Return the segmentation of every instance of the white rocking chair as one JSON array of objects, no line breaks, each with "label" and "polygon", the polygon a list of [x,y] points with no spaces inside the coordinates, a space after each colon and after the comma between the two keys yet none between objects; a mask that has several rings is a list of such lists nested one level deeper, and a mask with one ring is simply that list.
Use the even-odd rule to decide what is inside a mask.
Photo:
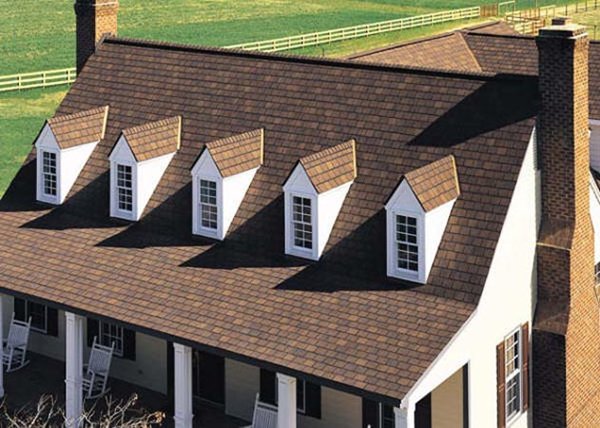
[{"label": "white rocking chair", "polygon": [[259,398],[259,394],[257,394],[256,397],[254,410],[252,424],[243,428],[277,428],[277,406],[272,405],[267,403],[261,402]]},{"label": "white rocking chair", "polygon": [[96,343],[98,338],[94,337],[88,364],[84,365],[83,386],[84,399],[94,399],[104,395],[110,390],[106,388],[109,375],[110,367],[115,344],[114,341],[110,347]]},{"label": "white rocking chair", "polygon": [[26,358],[27,347],[31,324],[31,317],[27,322],[16,320],[14,318],[14,314],[13,312],[7,339],[3,341],[3,364],[6,368],[6,373],[15,371],[27,365],[29,362]]}]

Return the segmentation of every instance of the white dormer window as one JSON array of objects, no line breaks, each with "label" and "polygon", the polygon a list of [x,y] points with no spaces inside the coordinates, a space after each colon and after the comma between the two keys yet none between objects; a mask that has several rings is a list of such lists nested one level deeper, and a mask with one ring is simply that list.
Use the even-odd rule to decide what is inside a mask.
[{"label": "white dormer window", "polygon": [[315,260],[321,257],[347,194],[356,176],[356,161],[355,142],[353,140],[324,150],[299,160],[283,187],[284,191],[285,241],[285,252],[290,255]]},{"label": "white dormer window", "polygon": [[68,115],[58,116],[47,121],[35,142],[37,157],[37,200],[43,202],[57,205],[63,203],[84,166],[98,143],[104,136],[108,114],[108,107],[103,107]]},{"label": "white dormer window", "polygon": [[387,230],[387,270],[388,276],[420,283],[426,282],[442,238],[453,206],[460,193],[454,158],[449,156],[406,174],[386,204]]},{"label": "white dormer window", "polygon": [[262,128],[207,143],[205,147],[191,169],[192,181],[192,205],[193,209],[192,218],[192,230],[193,234],[220,240],[224,239],[251,183],[263,160],[263,145],[264,136]]},{"label": "white dormer window", "polygon": [[132,167],[129,165],[117,164],[117,181],[116,185],[117,187],[118,209],[122,211],[129,212],[133,211],[133,188],[132,184],[133,180],[132,175]]},{"label": "white dormer window", "polygon": [[200,220],[200,227],[208,230],[215,231],[218,229],[218,218],[217,195],[217,184],[215,181],[200,179],[199,189],[200,193],[199,197],[200,203],[199,212],[201,217]]},{"label": "white dormer window", "polygon": [[110,212],[112,217],[135,221],[139,220],[153,193],[180,145],[181,123],[181,117],[173,117],[168,119],[153,122],[123,130],[109,156],[110,162]]}]

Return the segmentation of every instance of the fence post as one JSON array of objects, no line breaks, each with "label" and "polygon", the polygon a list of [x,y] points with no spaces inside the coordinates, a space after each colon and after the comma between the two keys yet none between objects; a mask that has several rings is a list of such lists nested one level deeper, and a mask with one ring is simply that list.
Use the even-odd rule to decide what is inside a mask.
[{"label": "fence post", "polygon": [[20,91],[22,87],[22,77],[20,74],[18,77],[18,90]]},{"label": "fence post", "polygon": [[46,72],[43,72],[42,75],[42,87],[45,88],[46,86]]}]

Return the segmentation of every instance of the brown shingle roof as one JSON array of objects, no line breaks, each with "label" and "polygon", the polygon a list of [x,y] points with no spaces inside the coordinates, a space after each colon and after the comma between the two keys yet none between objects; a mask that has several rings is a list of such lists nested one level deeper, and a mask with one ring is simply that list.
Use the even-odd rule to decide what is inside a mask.
[{"label": "brown shingle roof", "polygon": [[[531,75],[536,76],[538,72],[538,54],[534,36],[507,34],[503,31],[490,31],[494,28],[465,30],[460,30],[455,33],[462,35],[468,49],[474,57],[480,69],[485,72]],[[464,62],[465,48],[461,43],[449,43],[450,34],[440,36],[427,38],[353,56],[355,60],[403,65],[421,65],[434,68],[450,70],[469,70]],[[590,96],[590,117],[600,119],[600,60],[600,41],[590,41],[589,74]],[[426,63],[422,63],[420,57],[424,54],[420,51],[427,52]]]},{"label": "brown shingle roof", "polygon": [[264,129],[258,129],[207,143],[205,147],[209,152],[222,176],[226,177],[250,170],[259,167],[263,162]]},{"label": "brown shingle roof", "polygon": [[[112,106],[106,135],[91,155],[62,206],[44,210],[35,204],[35,150],[31,153],[0,203],[0,283],[8,292],[55,302],[65,307],[122,322],[139,329],[287,373],[396,402],[408,392],[471,314],[482,292],[537,114],[537,79],[416,70],[321,59],[288,58],[269,54],[244,53],[108,38],[97,49],[59,107],[60,115],[85,110],[101,103]],[[427,282],[423,287],[386,279],[384,203],[402,175],[448,155],[454,155],[461,180],[461,195],[454,207]],[[357,140],[356,157],[360,172],[349,191],[318,265],[284,257],[284,208],[281,184],[299,159],[351,139]],[[190,167],[207,142],[256,128],[265,128],[264,160],[237,212],[224,242],[200,241],[191,238],[192,211]],[[109,216],[108,154],[122,129],[165,117],[182,115],[184,124],[180,147],[151,196],[140,222],[117,226]]]},{"label": "brown shingle roof", "polygon": [[65,149],[88,143],[96,142],[104,138],[109,109],[108,105],[66,115],[58,115],[47,121],[55,137],[60,148]]},{"label": "brown shingle roof", "polygon": [[317,193],[323,193],[353,180],[357,177],[355,147],[356,143],[353,139],[346,142],[307,156],[300,159],[299,162],[303,167],[307,174]]},{"label": "brown shingle roof", "polygon": [[140,162],[176,152],[180,148],[181,128],[181,115],[140,125],[125,129],[122,132],[137,161]]},{"label": "brown shingle roof", "polygon": [[457,198],[460,194],[460,189],[454,156],[450,155],[408,173],[404,176],[425,211],[430,211],[441,205]]}]

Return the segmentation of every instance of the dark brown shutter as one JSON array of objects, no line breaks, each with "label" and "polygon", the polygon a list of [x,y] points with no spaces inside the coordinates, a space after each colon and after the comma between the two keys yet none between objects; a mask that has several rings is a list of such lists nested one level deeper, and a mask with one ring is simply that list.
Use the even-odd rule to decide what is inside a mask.
[{"label": "dark brown shutter", "polygon": [[417,402],[415,409],[415,428],[432,428],[432,401],[430,393]]},{"label": "dark brown shutter", "polygon": [[275,394],[276,376],[274,372],[264,369],[260,369],[260,400],[266,403],[275,405]]},{"label": "dark brown shutter", "polygon": [[316,418],[321,418],[321,389],[320,385],[314,384],[309,382],[305,382],[306,402],[306,415]]},{"label": "dark brown shutter", "polygon": [[378,428],[378,402],[364,398],[363,397],[362,404],[362,428],[366,428],[369,427],[374,428]]},{"label": "dark brown shutter", "polygon": [[58,337],[58,310],[54,308],[47,307],[47,334],[50,336]]},{"label": "dark brown shutter", "polygon": [[14,298],[14,316],[16,320],[22,321],[26,321],[25,318],[25,300],[16,298]]},{"label": "dark brown shutter", "polygon": [[506,398],[505,389],[505,345],[503,340],[501,343],[497,345],[497,420],[498,428],[505,428],[506,420],[505,409],[506,411],[505,396]]},{"label": "dark brown shutter", "polygon": [[136,340],[135,331],[123,328],[123,357],[127,359],[135,361],[136,357]]},{"label": "dark brown shutter", "polygon": [[522,387],[523,395],[522,399],[523,401],[523,411],[527,410],[529,407],[529,328],[528,323],[524,323],[521,328],[522,352]]},{"label": "dark brown shutter", "polygon": [[93,344],[93,341],[94,337],[98,337],[97,338],[98,343],[100,339],[99,336],[99,321],[95,319],[89,318],[87,318],[87,344],[90,348]]}]

